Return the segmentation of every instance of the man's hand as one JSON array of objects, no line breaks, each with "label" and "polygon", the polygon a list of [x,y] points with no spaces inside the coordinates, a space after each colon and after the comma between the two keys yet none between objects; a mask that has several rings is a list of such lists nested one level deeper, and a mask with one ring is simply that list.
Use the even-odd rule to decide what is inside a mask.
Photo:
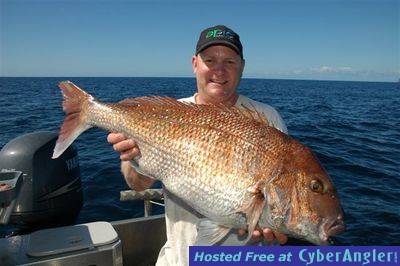
[{"label": "man's hand", "polygon": [[108,142],[113,145],[113,149],[119,153],[120,153],[121,165],[121,171],[127,183],[130,188],[137,191],[141,191],[150,188],[154,184],[155,180],[144,175],[140,174],[131,166],[130,161],[140,154],[140,151],[135,141],[127,138],[124,134],[120,133],[110,133],[107,137]]},{"label": "man's hand", "polygon": [[113,149],[118,152],[120,153],[120,157],[121,161],[128,161],[132,160],[137,156],[140,154],[139,148],[138,147],[135,141],[131,139],[128,139],[124,134],[120,133],[110,133],[107,137],[107,141],[111,144],[113,145]]},{"label": "man's hand", "polygon": [[[286,235],[278,232],[273,232],[272,229],[268,228],[264,228],[263,230],[259,229],[255,229],[252,234],[252,238],[251,236],[252,241],[256,242],[260,241],[262,237],[263,237],[266,243],[271,243],[275,240],[277,240],[280,244],[284,244],[287,242],[288,238]],[[238,234],[241,236],[246,235],[247,231],[243,229],[239,229]]]}]

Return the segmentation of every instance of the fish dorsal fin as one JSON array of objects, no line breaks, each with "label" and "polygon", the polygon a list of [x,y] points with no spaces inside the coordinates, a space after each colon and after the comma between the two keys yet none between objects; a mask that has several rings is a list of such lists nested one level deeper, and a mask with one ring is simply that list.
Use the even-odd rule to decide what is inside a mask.
[{"label": "fish dorsal fin", "polygon": [[134,98],[129,98],[121,101],[119,104],[131,106],[143,106],[150,105],[154,107],[169,108],[177,108],[182,111],[189,111],[194,110],[198,112],[215,112],[255,121],[272,127],[272,123],[267,119],[266,115],[262,112],[258,111],[256,107],[249,103],[252,106],[248,106],[243,104],[239,107],[234,106],[230,107],[227,107],[222,104],[198,104],[186,102],[182,102],[177,100],[173,98],[161,96],[146,96],[142,97]]},{"label": "fish dorsal fin", "polygon": [[119,104],[136,106],[145,105],[149,104],[153,106],[171,106],[184,107],[192,104],[189,104],[191,103],[181,102],[173,98],[168,97],[164,96],[144,96],[142,97],[132,98],[128,98],[123,100],[119,102]]},{"label": "fish dorsal fin", "polygon": [[264,113],[257,110],[255,106],[253,106],[250,102],[251,107],[249,107],[243,104],[239,107],[236,107],[242,115],[255,120],[263,124],[265,124],[269,126],[272,126],[272,123],[269,121]]}]

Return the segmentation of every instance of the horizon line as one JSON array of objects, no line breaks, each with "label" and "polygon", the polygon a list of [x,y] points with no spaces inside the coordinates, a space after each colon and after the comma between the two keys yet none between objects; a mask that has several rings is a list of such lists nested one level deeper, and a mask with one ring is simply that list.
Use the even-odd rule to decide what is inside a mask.
[{"label": "horizon line", "polygon": [[[163,78],[167,79],[170,78],[191,79],[195,79],[195,77],[179,76],[73,76],[66,75],[64,76],[0,76],[0,78]],[[242,80],[248,79],[269,80],[277,80],[300,81],[312,81],[335,82],[358,82],[381,83],[400,83],[400,78],[396,81],[388,81],[366,80],[344,80],[322,79],[309,79],[287,78],[270,78],[250,77],[242,77]]]}]

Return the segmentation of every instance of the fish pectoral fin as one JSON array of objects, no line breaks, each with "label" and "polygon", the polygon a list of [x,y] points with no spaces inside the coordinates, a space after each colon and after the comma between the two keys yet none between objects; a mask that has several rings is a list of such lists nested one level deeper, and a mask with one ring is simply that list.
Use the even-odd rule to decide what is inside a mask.
[{"label": "fish pectoral fin", "polygon": [[206,218],[201,218],[197,224],[197,236],[195,244],[197,246],[210,246],[214,245],[224,238],[231,230],[231,228],[223,226],[211,220]]},{"label": "fish pectoral fin", "polygon": [[247,218],[248,230],[249,235],[251,235],[258,223],[264,208],[266,204],[267,199],[266,199],[264,194],[265,188],[267,184],[261,180],[256,183],[258,184],[248,188],[245,194],[246,196],[245,202],[248,202],[241,208],[241,212],[243,212]]}]

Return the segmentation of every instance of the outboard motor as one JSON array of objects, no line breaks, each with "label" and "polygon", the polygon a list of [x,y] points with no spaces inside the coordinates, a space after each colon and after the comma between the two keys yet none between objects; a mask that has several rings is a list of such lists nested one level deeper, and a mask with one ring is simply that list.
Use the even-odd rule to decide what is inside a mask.
[{"label": "outboard motor", "polygon": [[57,159],[51,159],[57,136],[57,134],[49,132],[34,132],[16,138],[12,140],[3,147],[0,152],[0,172],[21,171],[23,174],[23,181],[16,200],[14,208],[10,216],[9,223],[14,225],[27,232],[43,228],[57,226],[73,224],[78,216],[82,206],[83,200],[77,149],[72,145]]}]

